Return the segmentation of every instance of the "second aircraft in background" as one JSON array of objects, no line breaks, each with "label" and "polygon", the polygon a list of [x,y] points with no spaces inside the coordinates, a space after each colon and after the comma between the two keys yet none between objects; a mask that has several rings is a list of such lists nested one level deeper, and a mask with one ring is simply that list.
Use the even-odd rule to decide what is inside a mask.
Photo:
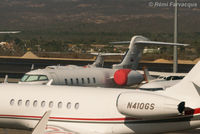
[{"label": "second aircraft in background", "polygon": [[112,69],[108,68],[101,68],[97,66],[102,65],[102,63],[100,62],[96,64],[90,65],[92,66],[82,67],[73,65],[65,66],[48,66],[44,69],[40,69],[31,71],[25,74],[23,78],[21,79],[19,83],[24,84],[46,84],[49,80],[53,80],[52,84],[55,85],[67,85],[90,86],[113,87],[129,86],[132,85],[139,84],[144,80],[144,76],[136,70],[138,66],[138,64],[141,58],[144,47],[144,46],[149,45],[168,45],[185,46],[188,44],[170,43],[162,42],[150,41],[146,38],[142,36],[134,36],[130,41],[114,42],[117,43],[130,43],[129,48],[124,57],[124,58],[120,64],[115,64]]}]

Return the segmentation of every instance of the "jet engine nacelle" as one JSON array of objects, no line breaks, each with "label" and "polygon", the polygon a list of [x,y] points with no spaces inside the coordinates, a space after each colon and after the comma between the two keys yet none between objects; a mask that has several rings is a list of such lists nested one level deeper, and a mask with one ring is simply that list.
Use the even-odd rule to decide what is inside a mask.
[{"label": "jet engine nacelle", "polygon": [[136,71],[128,69],[121,69],[117,70],[114,74],[114,80],[117,85],[123,86],[128,85],[126,86],[131,85],[132,85],[140,83],[144,78],[142,74]]},{"label": "jet engine nacelle", "polygon": [[164,96],[154,94],[143,92],[144,93],[139,92],[133,93],[128,92],[126,93],[121,93],[118,98],[117,103],[117,107],[118,111],[122,114],[136,118],[149,119],[162,119],[168,117],[176,116],[181,115],[185,108],[185,102],[181,102],[181,101],[176,99]]}]

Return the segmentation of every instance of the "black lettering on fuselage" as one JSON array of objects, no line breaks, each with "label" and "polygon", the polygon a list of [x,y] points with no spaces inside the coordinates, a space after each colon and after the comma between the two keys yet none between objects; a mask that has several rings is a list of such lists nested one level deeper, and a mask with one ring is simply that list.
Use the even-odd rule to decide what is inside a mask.
[{"label": "black lettering on fuselage", "polygon": [[127,109],[131,109],[132,107],[132,102],[128,102],[127,107]]},{"label": "black lettering on fuselage", "polygon": [[154,110],[155,106],[155,103],[148,103],[138,102],[132,103],[134,102],[128,102],[127,107],[127,109],[139,109],[144,110],[142,109],[147,110]]}]

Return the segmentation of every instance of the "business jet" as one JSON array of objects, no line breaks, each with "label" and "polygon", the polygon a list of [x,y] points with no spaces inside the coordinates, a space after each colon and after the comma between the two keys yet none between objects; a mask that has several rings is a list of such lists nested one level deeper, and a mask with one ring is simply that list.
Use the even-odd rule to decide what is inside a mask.
[{"label": "business jet", "polygon": [[196,128],[200,126],[200,62],[198,62],[183,80],[177,84],[165,90],[155,91],[146,91],[125,89],[107,88],[88,87],[66,86],[57,86],[17,84],[0,84],[1,95],[0,96],[0,127],[5,128],[22,129],[31,130],[33,134],[56,134],[60,133],[65,134],[80,134],[84,133],[101,134],[120,134],[130,133],[141,134],[173,132],[174,131]]},{"label": "business jet", "polygon": [[31,71],[25,74],[22,78],[19,83],[22,84],[45,84],[51,79],[53,79],[53,85],[68,85],[91,86],[113,87],[117,87],[128,86],[138,84],[142,82],[144,78],[143,74],[137,71],[136,70],[138,66],[139,61],[141,58],[144,46],[149,45],[168,45],[187,46],[187,44],[171,43],[162,42],[150,41],[145,37],[141,36],[136,36],[132,37],[131,41],[121,42],[114,42],[115,44],[118,43],[130,43],[129,48],[120,64],[115,64],[112,69],[107,68],[89,67],[85,67],[85,68],[72,65],[68,66],[48,66],[44,69],[40,69]]}]

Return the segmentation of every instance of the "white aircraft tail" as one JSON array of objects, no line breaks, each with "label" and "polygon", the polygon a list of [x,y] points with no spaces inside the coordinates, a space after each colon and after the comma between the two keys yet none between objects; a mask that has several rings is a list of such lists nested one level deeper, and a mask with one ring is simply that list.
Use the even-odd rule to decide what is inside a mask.
[{"label": "white aircraft tail", "polygon": [[95,61],[91,66],[98,67],[103,67],[104,63],[104,59],[102,55],[99,53]]},{"label": "white aircraft tail", "polygon": [[200,84],[200,62],[198,62],[182,80],[177,84],[167,89],[168,90],[173,91],[171,92],[178,93],[180,95],[182,94],[183,96],[187,96],[189,95],[190,97],[194,96],[198,96],[199,98],[200,94],[200,86],[199,88]]},{"label": "white aircraft tail", "polygon": [[178,46],[188,46],[188,44],[173,43],[163,42],[151,41],[147,38],[142,36],[133,36],[131,40],[132,41],[127,41],[113,42],[110,43],[114,44],[125,44],[130,43],[129,48],[129,49],[123,59],[121,63],[120,64],[116,64],[112,66],[114,67],[112,68],[117,69],[127,68],[136,70],[138,66],[138,64],[141,58],[144,47],[144,46],[149,45],[170,45],[175,46],[173,45]]}]

